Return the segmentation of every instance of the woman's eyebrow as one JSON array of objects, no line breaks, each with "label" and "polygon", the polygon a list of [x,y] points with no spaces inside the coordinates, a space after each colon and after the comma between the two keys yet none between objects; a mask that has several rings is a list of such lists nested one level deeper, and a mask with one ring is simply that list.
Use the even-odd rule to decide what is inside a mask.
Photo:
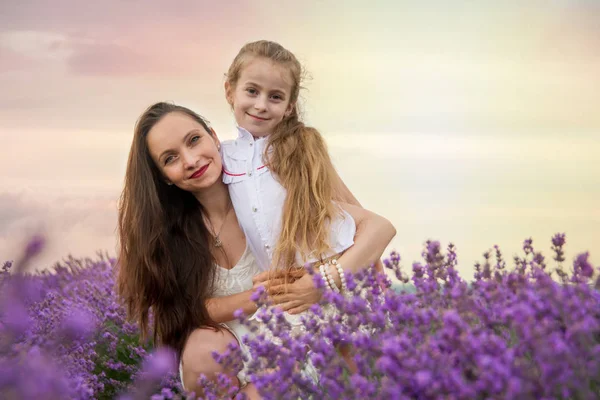
[{"label": "woman's eyebrow", "polygon": [[[199,133],[201,129],[195,128],[191,130],[183,137],[182,143],[188,142],[187,141],[190,135],[197,132]],[[175,150],[170,148],[165,150],[160,154],[158,158],[159,160],[166,154],[170,152],[172,152]]]}]

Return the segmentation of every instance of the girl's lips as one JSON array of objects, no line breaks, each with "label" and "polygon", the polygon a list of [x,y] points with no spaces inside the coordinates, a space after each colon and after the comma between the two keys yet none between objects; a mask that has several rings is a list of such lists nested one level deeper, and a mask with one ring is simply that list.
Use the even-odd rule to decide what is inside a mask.
[{"label": "girl's lips", "polygon": [[253,114],[246,113],[246,114],[255,119],[261,121],[265,121],[269,120],[267,118],[263,118],[252,115]]},{"label": "girl's lips", "polygon": [[202,167],[197,171],[193,174],[192,174],[190,178],[193,179],[197,178],[203,175],[207,169],[209,165],[208,163],[207,165],[206,165]]}]

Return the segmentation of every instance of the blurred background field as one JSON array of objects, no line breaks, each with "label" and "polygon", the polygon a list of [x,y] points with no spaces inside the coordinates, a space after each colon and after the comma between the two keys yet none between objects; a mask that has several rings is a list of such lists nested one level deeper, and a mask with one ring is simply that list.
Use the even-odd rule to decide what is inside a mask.
[{"label": "blurred background field", "polygon": [[323,131],[339,172],[363,205],[391,219],[399,232],[388,250],[398,249],[407,263],[420,258],[422,243],[429,238],[455,243],[462,261],[459,272],[468,279],[482,252],[498,243],[508,256],[517,253],[522,239],[531,236],[538,248],[549,252],[552,233],[567,232],[567,260],[574,258],[571,249],[589,249],[596,264],[600,234],[600,109],[600,2],[594,0],[458,1],[331,1],[183,2],[145,1],[84,3],[73,0],[30,0],[0,4],[0,259],[13,259],[28,235],[41,229],[49,235],[48,249],[30,268],[44,269],[69,254],[82,258],[101,250],[115,256],[116,207],[135,120],[146,106],[158,100],[171,100],[192,107],[208,118],[222,139],[233,138],[234,122],[223,95],[223,73],[242,44],[263,38],[279,41],[298,55],[311,75],[303,94],[306,120]]}]

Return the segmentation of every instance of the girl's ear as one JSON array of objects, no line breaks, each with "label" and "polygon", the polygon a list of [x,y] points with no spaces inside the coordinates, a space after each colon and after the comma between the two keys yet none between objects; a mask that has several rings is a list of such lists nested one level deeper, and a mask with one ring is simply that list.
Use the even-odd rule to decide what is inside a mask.
[{"label": "girl's ear", "polygon": [[228,81],[227,80],[224,84],[225,93],[227,102],[232,106],[233,106],[233,89]]},{"label": "girl's ear", "polygon": [[289,117],[291,115],[294,110],[296,103],[293,103],[291,101],[287,108],[284,114],[286,116],[284,117]]}]

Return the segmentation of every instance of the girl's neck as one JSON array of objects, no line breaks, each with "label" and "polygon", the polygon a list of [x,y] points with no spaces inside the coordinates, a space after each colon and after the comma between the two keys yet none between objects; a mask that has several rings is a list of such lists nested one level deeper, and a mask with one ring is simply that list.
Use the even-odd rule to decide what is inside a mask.
[{"label": "girl's neck", "polygon": [[203,206],[206,216],[211,219],[220,219],[226,215],[230,208],[230,198],[228,190],[225,184],[220,180],[210,187],[198,192],[194,193],[194,195],[200,204]]}]

